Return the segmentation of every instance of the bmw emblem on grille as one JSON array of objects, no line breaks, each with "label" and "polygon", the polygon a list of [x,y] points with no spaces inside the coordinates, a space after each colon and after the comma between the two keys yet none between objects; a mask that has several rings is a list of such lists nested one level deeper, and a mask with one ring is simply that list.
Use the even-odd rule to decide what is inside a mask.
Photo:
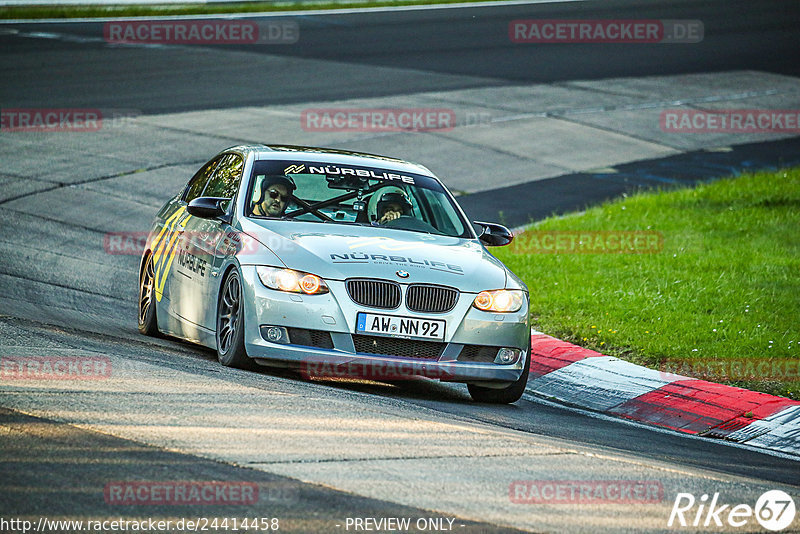
[{"label": "bmw emblem on grille", "polygon": [[409,273],[403,270],[398,270],[396,273],[398,277],[403,278],[407,278],[409,277]]}]

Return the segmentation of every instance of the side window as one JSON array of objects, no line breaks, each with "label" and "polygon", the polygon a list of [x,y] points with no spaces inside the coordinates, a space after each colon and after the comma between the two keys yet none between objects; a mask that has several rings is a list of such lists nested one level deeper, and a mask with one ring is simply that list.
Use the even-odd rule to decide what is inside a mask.
[{"label": "side window", "polygon": [[190,181],[185,192],[184,193],[183,200],[187,203],[200,196],[217,164],[221,158],[215,158],[202,167],[194,176]]},{"label": "side window", "polygon": [[[223,157],[213,176],[206,186],[202,196],[211,197],[218,197],[232,199],[238,190],[242,175],[244,165],[244,161],[242,157],[236,154],[228,154]],[[227,211],[230,201],[222,205]]]}]

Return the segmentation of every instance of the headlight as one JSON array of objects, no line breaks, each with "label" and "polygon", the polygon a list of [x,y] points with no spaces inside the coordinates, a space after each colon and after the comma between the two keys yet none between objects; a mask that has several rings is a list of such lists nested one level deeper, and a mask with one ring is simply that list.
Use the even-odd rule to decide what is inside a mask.
[{"label": "headlight", "polygon": [[524,301],[523,292],[518,290],[494,290],[492,291],[482,291],[474,298],[473,306],[483,311],[506,312],[515,312],[520,309]]},{"label": "headlight", "polygon": [[328,288],[325,282],[319,277],[313,274],[301,272],[289,269],[285,269],[263,266],[257,266],[257,272],[262,284],[271,289],[282,291],[309,294],[320,294],[328,292]]}]

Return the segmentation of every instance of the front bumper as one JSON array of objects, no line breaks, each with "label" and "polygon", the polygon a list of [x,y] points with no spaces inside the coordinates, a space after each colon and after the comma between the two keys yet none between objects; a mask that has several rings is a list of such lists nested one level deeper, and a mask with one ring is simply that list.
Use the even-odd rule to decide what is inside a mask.
[{"label": "front bumper", "polygon": [[[463,293],[451,312],[428,314],[412,312],[403,305],[393,310],[378,310],[361,306],[352,301],[347,293],[344,282],[327,280],[330,293],[310,296],[271,290],[262,285],[253,266],[242,266],[242,273],[245,308],[245,344],[248,355],[265,364],[284,363],[298,368],[310,377],[344,377],[394,380],[421,376],[445,381],[495,383],[515,382],[522,373],[530,341],[527,298],[521,309],[514,313],[483,312],[471,306],[475,294]],[[409,340],[385,343],[383,335],[376,345],[385,346],[380,350],[363,349],[373,336],[356,335],[356,317],[358,312],[366,312],[444,320],[446,324],[444,342]],[[297,331],[310,331],[325,340],[321,343],[296,343],[291,334],[289,344],[268,341],[260,328],[265,325],[284,327]],[[516,362],[506,365],[484,360],[491,351],[482,347],[522,349]],[[407,357],[409,353],[417,354],[416,346],[434,350],[435,356],[430,355]],[[402,347],[395,355],[385,345]]]}]

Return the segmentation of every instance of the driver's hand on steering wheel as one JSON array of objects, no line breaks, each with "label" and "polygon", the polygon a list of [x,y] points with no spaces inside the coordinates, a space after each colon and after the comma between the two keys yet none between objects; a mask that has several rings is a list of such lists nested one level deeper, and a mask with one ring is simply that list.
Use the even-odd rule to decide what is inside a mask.
[{"label": "driver's hand on steering wheel", "polygon": [[402,216],[402,213],[399,211],[391,210],[387,210],[378,222],[380,224],[385,224]]}]

